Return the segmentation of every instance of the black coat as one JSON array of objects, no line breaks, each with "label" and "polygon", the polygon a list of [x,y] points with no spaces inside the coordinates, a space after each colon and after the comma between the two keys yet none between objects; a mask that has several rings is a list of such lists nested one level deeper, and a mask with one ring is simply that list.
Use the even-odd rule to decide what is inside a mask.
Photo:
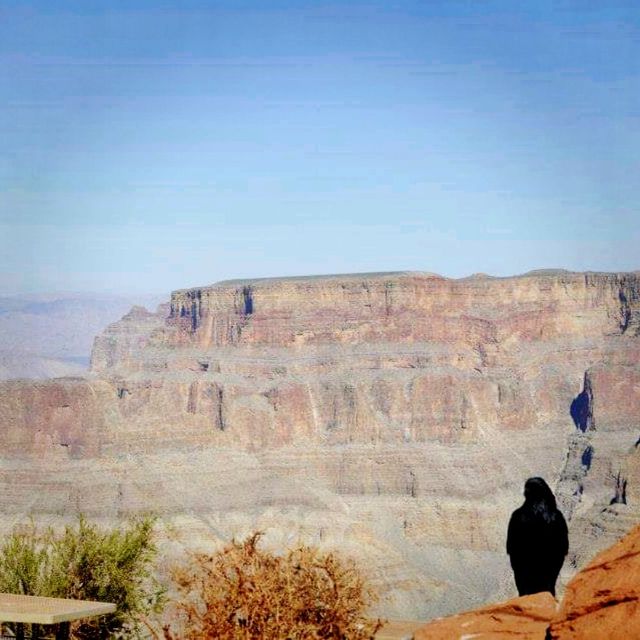
[{"label": "black coat", "polygon": [[530,478],[525,485],[525,503],[513,512],[509,523],[507,541],[507,550],[514,573],[516,584],[520,595],[532,594],[542,591],[549,591],[555,595],[555,584],[568,550],[568,532],[566,522],[562,514],[556,507],[555,497],[544,480],[540,478]]}]

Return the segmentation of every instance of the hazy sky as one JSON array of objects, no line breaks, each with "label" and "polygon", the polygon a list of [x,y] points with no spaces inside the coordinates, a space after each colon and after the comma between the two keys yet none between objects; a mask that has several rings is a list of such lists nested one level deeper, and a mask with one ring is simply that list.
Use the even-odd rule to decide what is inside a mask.
[{"label": "hazy sky", "polygon": [[154,292],[209,283],[224,278],[360,271],[423,270],[458,277],[479,271],[504,276],[546,266],[583,270],[640,269],[640,8],[638,0],[561,2],[467,1],[276,1],[44,0],[40,2],[2,0],[0,7],[0,294],[55,290]]}]

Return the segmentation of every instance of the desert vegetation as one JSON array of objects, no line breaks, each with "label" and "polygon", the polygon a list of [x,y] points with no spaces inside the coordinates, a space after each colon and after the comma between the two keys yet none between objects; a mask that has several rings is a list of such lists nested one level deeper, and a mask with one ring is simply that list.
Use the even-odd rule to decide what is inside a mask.
[{"label": "desert vegetation", "polygon": [[376,598],[353,562],[334,553],[324,553],[310,546],[300,545],[281,556],[259,549],[260,533],[256,533],[241,542],[234,541],[213,555],[195,554],[188,563],[173,570],[173,579],[180,598],[170,609],[174,621],[164,626],[162,637],[166,640],[192,640],[215,637],[221,640],[273,638],[306,639],[341,639],[364,640],[372,637],[382,625],[381,621],[368,621],[364,614]]},{"label": "desert vegetation", "polygon": [[[153,540],[154,518],[144,517],[130,520],[121,528],[104,531],[81,516],[74,526],[69,525],[61,532],[55,532],[52,528],[40,529],[33,523],[17,527],[0,545],[0,592],[51,597],[102,601],[115,603],[117,608],[114,614],[72,623],[72,637],[76,640],[86,640],[100,638],[137,638],[145,627],[141,624],[141,618],[159,612],[163,601],[163,590],[153,576],[156,550]],[[42,627],[40,637],[44,638],[48,628]]]},{"label": "desert vegetation", "polygon": [[[381,621],[371,621],[365,615],[377,598],[352,560],[331,552],[322,552],[312,546],[300,545],[280,555],[260,548],[262,533],[254,533],[242,541],[233,541],[213,554],[191,554],[176,563],[170,572],[169,598],[155,577],[157,552],[153,537],[153,517],[130,520],[120,529],[104,531],[81,517],[75,526],[67,526],[61,534],[50,528],[39,530],[33,522],[16,528],[0,545],[0,592],[101,601],[117,603],[115,614],[72,624],[71,632],[73,640],[133,638],[154,638],[158,640],[201,640],[205,638],[256,640],[261,639],[340,639],[361,640],[372,638],[382,625]],[[51,630],[38,629],[41,639]]]}]

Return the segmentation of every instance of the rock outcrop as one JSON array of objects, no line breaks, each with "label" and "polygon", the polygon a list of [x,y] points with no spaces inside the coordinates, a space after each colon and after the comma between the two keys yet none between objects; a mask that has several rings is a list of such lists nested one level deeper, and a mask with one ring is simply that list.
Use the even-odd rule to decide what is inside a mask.
[{"label": "rock outcrop", "polygon": [[136,308],[95,340],[90,378],[0,385],[0,497],[6,525],[28,512],[55,521],[77,511],[105,519],[152,508],[184,545],[241,536],[257,528],[267,531],[266,542],[280,546],[295,538],[342,550],[377,568],[374,578],[383,593],[382,615],[425,619],[508,597],[514,590],[504,546],[509,513],[520,503],[524,479],[541,474],[557,492],[560,506],[570,518],[571,549],[563,580],[638,520],[640,405],[640,273],[592,274],[540,272],[512,278],[473,277],[457,281],[422,273],[377,274],[226,282],[173,293],[170,304],[154,314]]},{"label": "rock outcrop", "polygon": [[436,620],[417,630],[413,636],[414,640],[448,640],[459,639],[470,640],[474,638],[485,640],[506,640],[512,638],[519,640],[544,640],[546,631],[556,614],[557,604],[551,593],[545,592],[512,599],[502,603],[490,605],[476,610]]},{"label": "rock outcrop", "polygon": [[505,638],[520,638],[530,640],[599,640],[606,638],[640,639],[640,526],[637,526],[615,545],[599,554],[568,583],[562,604],[558,605],[550,593],[541,593],[522,597],[430,622],[415,632],[413,640],[450,640],[454,638],[481,638],[485,640],[499,640]]},{"label": "rock outcrop", "polygon": [[560,610],[550,628],[550,640],[599,640],[603,638],[640,638],[640,526],[636,526],[631,532],[615,545],[599,554],[569,582]]}]

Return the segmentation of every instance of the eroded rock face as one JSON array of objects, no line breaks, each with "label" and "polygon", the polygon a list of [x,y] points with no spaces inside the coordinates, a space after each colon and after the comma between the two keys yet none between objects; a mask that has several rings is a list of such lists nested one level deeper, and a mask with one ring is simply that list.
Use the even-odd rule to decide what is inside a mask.
[{"label": "eroded rock face", "polygon": [[606,638],[640,638],[640,526],[636,526],[623,539],[599,554],[568,583],[562,603],[558,605],[550,593],[540,593],[510,600],[428,623],[415,632],[414,640],[449,640],[453,638],[478,638],[497,640],[504,638],[526,638],[532,640],[599,640]]},{"label": "eroded rock face", "polygon": [[509,515],[520,503],[526,477],[545,476],[570,520],[571,549],[563,580],[638,519],[640,367],[640,275],[545,272],[514,278],[470,278],[456,281],[420,272],[234,282],[175,292],[169,306],[154,315],[137,308],[95,340],[90,379],[0,385],[0,492],[3,510],[15,519],[30,511],[53,520],[77,511],[109,520],[140,509],[155,509],[184,545],[241,536],[258,528],[267,531],[265,542],[282,547],[298,539],[351,553],[376,570],[373,578],[383,592],[382,615],[425,619],[516,594],[504,546]]},{"label": "eroded rock face", "polygon": [[276,345],[371,342],[407,343],[421,341],[437,342],[454,338],[471,345],[516,339],[520,341],[549,340],[555,337],[608,331],[634,334],[640,326],[640,307],[636,274],[551,274],[518,278],[449,280],[432,274],[405,273],[325,278],[275,279],[221,283],[213,286],[175,292],[172,296],[170,320],[186,331],[201,348],[234,344]]}]

